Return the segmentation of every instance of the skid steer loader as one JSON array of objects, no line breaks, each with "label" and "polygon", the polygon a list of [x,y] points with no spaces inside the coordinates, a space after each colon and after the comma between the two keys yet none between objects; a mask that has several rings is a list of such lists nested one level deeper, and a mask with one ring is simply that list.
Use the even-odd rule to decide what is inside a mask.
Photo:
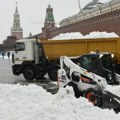
[{"label": "skid steer loader", "polygon": [[108,85],[115,86],[120,84],[120,75],[119,75],[115,72],[114,65],[112,61],[113,54],[108,53],[104,53],[98,54],[93,53],[91,54],[83,55],[76,57],[72,57],[70,58],[66,56],[61,56],[60,59],[60,68],[58,71],[58,83],[59,87],[72,86],[75,94],[75,97],[78,98],[81,96],[86,98],[96,106],[103,108],[113,109],[116,111],[114,112],[119,112],[120,108],[120,97],[106,90],[106,88]]}]

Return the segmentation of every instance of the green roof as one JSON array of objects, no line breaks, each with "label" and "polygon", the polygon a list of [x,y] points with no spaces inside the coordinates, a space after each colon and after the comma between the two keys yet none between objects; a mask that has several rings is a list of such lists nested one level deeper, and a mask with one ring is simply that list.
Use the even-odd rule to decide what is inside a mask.
[{"label": "green roof", "polygon": [[47,13],[45,21],[54,21],[54,18],[53,13]]},{"label": "green roof", "polygon": [[51,8],[51,5],[49,3],[48,8]]},{"label": "green roof", "polygon": [[53,12],[50,10],[49,12],[49,9],[52,9],[50,4],[49,4],[47,9],[48,11],[46,14],[46,16],[45,21],[49,21],[53,22],[54,20]]}]

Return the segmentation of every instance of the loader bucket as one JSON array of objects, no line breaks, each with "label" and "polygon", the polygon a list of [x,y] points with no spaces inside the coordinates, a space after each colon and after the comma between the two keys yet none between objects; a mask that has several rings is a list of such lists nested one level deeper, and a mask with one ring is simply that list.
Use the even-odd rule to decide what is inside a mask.
[{"label": "loader bucket", "polygon": [[103,101],[103,110],[105,108],[109,109],[113,109],[116,113],[120,112],[120,97],[110,92],[105,90],[103,93],[103,97],[102,95]]}]

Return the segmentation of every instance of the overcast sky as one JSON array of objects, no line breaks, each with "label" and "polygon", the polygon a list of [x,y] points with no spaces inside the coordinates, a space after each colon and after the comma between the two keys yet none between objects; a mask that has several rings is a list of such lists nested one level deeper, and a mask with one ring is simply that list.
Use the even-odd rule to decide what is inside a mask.
[{"label": "overcast sky", "polygon": [[[50,3],[52,8],[53,8],[54,16],[57,26],[62,19],[75,14],[79,12],[79,9],[78,0],[0,0],[0,9],[1,7],[0,14],[0,44],[5,38],[10,35],[10,31],[12,26],[13,26],[13,14],[15,13],[16,3],[17,2],[18,2],[17,7],[18,5],[18,11],[20,15],[21,26],[23,29],[23,35],[24,37],[28,36],[30,32],[33,34],[33,35],[41,32],[41,28],[44,26],[44,22],[46,13],[46,8],[47,8],[49,3]],[[82,9],[87,3],[88,3],[92,1],[93,0],[80,0]],[[109,1],[110,0],[99,0],[103,2]]]}]

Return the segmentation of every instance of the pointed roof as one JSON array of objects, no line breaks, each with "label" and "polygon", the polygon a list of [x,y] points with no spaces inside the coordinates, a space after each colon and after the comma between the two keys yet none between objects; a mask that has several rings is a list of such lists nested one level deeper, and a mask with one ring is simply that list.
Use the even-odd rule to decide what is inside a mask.
[{"label": "pointed roof", "polygon": [[50,4],[49,4],[47,9],[45,21],[54,21],[53,11],[51,11],[52,8]]},{"label": "pointed roof", "polygon": [[51,8],[51,5],[49,3],[48,8]]},{"label": "pointed roof", "polygon": [[15,13],[18,13],[17,2],[16,3],[16,8]]},{"label": "pointed roof", "polygon": [[33,36],[32,35],[31,31],[29,34],[29,37]]}]

